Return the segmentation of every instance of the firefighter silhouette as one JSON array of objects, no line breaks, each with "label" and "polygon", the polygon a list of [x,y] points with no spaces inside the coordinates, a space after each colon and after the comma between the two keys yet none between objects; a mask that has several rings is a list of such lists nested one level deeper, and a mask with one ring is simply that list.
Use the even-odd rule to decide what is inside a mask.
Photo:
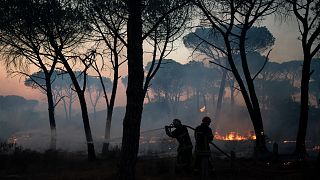
[{"label": "firefighter silhouette", "polygon": [[197,127],[196,128],[194,134],[196,143],[195,146],[195,169],[198,170],[196,169],[200,170],[201,168],[201,164],[203,160],[207,160],[205,161],[208,162],[208,168],[211,168],[212,170],[211,158],[210,144],[213,139],[213,136],[211,128],[209,126],[211,122],[211,119],[208,117],[204,117],[202,120],[202,124]]},{"label": "firefighter silhouette", "polygon": [[[169,126],[165,126],[165,129],[166,133],[169,137],[176,138],[179,144],[177,151],[176,171],[177,172],[179,172],[183,170],[185,171],[189,171],[191,166],[192,154],[192,148],[193,148],[191,140],[186,126],[182,124],[180,120],[178,119],[174,119],[172,124]],[[174,128],[174,130],[171,129]]]}]

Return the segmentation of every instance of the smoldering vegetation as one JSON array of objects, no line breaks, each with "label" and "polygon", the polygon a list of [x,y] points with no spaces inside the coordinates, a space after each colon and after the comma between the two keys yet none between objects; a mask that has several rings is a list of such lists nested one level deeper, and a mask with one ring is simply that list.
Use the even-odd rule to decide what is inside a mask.
[{"label": "smoldering vegetation", "polygon": [[[210,64],[193,61],[186,64],[181,64],[173,60],[166,60],[149,90],[145,102],[142,118],[140,144],[140,155],[173,156],[176,152],[177,143],[166,136],[163,127],[171,123],[174,118],[181,119],[184,124],[194,127],[200,124],[203,116],[213,117],[212,127],[216,138],[214,142],[227,152],[233,150],[240,156],[252,156],[254,141],[249,139],[230,141],[220,138],[225,138],[231,134],[247,138],[253,130],[247,111],[240,94],[236,88],[231,75],[224,88],[219,117],[217,117],[217,107],[222,70]],[[295,145],[299,114],[298,89],[299,73],[300,61],[292,61],[283,63],[268,62],[264,70],[255,81],[260,102],[269,149],[272,149],[273,142],[279,143],[279,153],[292,153]],[[23,148],[43,152],[49,148],[50,130],[47,118],[46,103],[36,100],[28,100],[18,96],[1,96],[0,101],[1,140],[14,144]],[[57,127],[57,149],[73,152],[86,152],[86,143],[80,111],[76,107],[78,102],[75,102],[70,119],[62,105],[55,111]],[[320,111],[318,103],[318,73],[319,65],[315,62],[312,66],[315,70],[311,84],[310,109],[309,108],[310,120],[306,141],[309,153],[314,154],[319,146],[319,115]],[[94,113],[91,107],[90,122],[97,152],[101,151],[104,138],[106,119],[106,110],[99,110]],[[115,148],[121,146],[122,134],[122,122],[126,107],[115,107],[111,130],[110,144]],[[264,60],[262,56],[253,55],[256,64],[251,63],[251,67],[260,67]],[[98,89],[93,89],[91,93],[97,93]],[[193,137],[193,130],[188,131]],[[99,109],[104,109],[100,104]]]}]

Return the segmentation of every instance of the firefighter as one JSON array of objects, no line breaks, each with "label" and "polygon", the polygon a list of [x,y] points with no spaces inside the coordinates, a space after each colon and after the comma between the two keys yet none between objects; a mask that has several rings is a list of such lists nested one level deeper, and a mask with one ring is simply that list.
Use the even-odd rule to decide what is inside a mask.
[{"label": "firefighter", "polygon": [[205,160],[208,164],[207,163],[208,166],[207,167],[212,169],[212,165],[210,161],[211,157],[210,145],[209,145],[212,141],[213,140],[213,136],[211,128],[209,126],[211,122],[211,119],[207,116],[202,119],[202,124],[197,127],[196,128],[194,134],[196,143],[195,146],[195,170],[200,170],[202,161]]},{"label": "firefighter", "polygon": [[[192,152],[192,148],[193,148],[191,140],[186,126],[182,124],[180,120],[178,119],[174,119],[172,124],[169,126],[165,126],[165,129],[166,133],[169,137],[176,138],[179,144],[177,151],[176,171],[177,172],[183,171],[189,172],[191,166]],[[174,128],[174,130],[171,129]]]}]

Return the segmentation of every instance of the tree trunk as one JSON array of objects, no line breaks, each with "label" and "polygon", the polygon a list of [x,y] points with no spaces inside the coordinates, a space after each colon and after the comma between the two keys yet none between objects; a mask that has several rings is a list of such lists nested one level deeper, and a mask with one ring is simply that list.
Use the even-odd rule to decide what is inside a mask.
[{"label": "tree trunk", "polygon": [[48,104],[49,120],[51,133],[50,144],[50,150],[56,150],[56,125],[54,111],[54,104],[51,85],[51,80],[50,76],[48,79],[46,76],[46,92]]},{"label": "tree trunk", "polygon": [[212,94],[212,103],[213,107],[216,105],[215,100],[215,95],[213,91]]},{"label": "tree trunk", "polygon": [[102,154],[106,154],[109,150],[110,138],[111,130],[111,126],[113,111],[113,106],[111,109],[111,107],[107,109],[107,116],[105,130],[105,134],[104,138],[105,142],[103,143]]},{"label": "tree trunk", "polygon": [[251,121],[252,119],[254,129],[256,136],[255,148],[255,152],[258,158],[259,157],[263,157],[268,151],[266,147],[265,136],[262,120],[261,113],[255,109],[254,110],[252,113],[248,113],[250,114]]},{"label": "tree trunk", "polygon": [[69,98],[69,119],[71,122],[72,118],[72,104],[73,98],[72,91]]},{"label": "tree trunk", "polygon": [[93,120],[96,121],[96,105],[94,105],[93,108]]},{"label": "tree trunk", "polygon": [[[231,49],[232,49],[227,35],[224,38],[224,42],[226,43],[226,47],[228,59],[229,64],[233,74],[241,90],[241,93],[245,102],[251,120],[253,125],[256,136],[255,152],[257,152],[257,154],[262,154],[259,152],[266,152],[267,150],[265,144],[265,136],[263,127],[261,114],[259,109],[255,109],[257,105],[257,98],[255,104],[253,102],[254,100],[250,99],[255,96],[251,94],[250,95],[250,96],[242,79],[240,75],[234,62]],[[244,54],[241,56],[245,55],[245,50],[243,51],[244,46],[242,46],[240,50],[241,51],[242,50]],[[246,61],[246,57],[243,57],[245,58],[240,60],[242,61]],[[252,87],[253,83],[252,80],[248,81],[252,83],[251,85]],[[252,92],[252,88],[251,86],[250,91]],[[248,71],[248,69],[247,69],[243,72]],[[247,75],[246,79],[248,78],[248,74],[245,75]],[[247,67],[242,67],[244,68],[249,68]],[[249,86],[248,82],[247,85],[248,86]],[[247,62],[242,62],[245,63]],[[258,106],[259,108],[259,103]]]},{"label": "tree trunk", "polygon": [[222,77],[221,81],[220,86],[218,97],[216,108],[215,118],[216,120],[216,125],[218,124],[221,110],[222,106],[222,104],[224,93],[226,81],[227,70],[226,69],[222,69]]},{"label": "tree trunk", "polygon": [[234,80],[232,79],[230,79],[230,101],[231,109],[234,109],[234,103],[235,105],[234,96],[234,91],[235,93],[234,84]]},{"label": "tree trunk", "polygon": [[136,120],[141,119],[142,108],[141,110],[132,112],[126,111],[129,114],[135,116],[129,118],[126,115],[125,117],[123,125],[123,136],[122,141],[121,156],[119,174],[119,179],[122,180],[134,180],[135,178],[135,170],[137,160],[137,156],[139,147],[140,127],[140,123]]},{"label": "tree trunk", "polygon": [[90,124],[89,119],[87,106],[85,98],[84,90],[81,90],[79,83],[76,76],[61,51],[60,52],[54,42],[53,43],[51,42],[53,46],[61,60],[69,75],[71,79],[75,89],[78,96],[79,101],[81,109],[83,122],[85,133],[87,144],[88,156],[88,160],[91,161],[95,160],[96,158],[95,153],[93,140],[91,132]]},{"label": "tree trunk", "polygon": [[309,89],[310,71],[311,59],[307,52],[304,52],[304,58],[302,71],[301,86],[301,93],[300,100],[301,98],[300,107],[300,114],[298,132],[296,140],[296,148],[295,152],[299,157],[304,158],[306,154],[306,148],[305,141],[307,129],[308,119],[308,111],[309,105],[308,107],[309,97]]},{"label": "tree trunk", "polygon": [[[207,109],[208,107],[207,106],[206,97],[204,93],[202,94],[204,107]],[[206,111],[207,111],[207,110],[206,109]]]},{"label": "tree trunk", "polygon": [[83,123],[86,137],[87,144],[88,156],[88,160],[91,161],[95,160],[96,158],[95,153],[93,140],[91,132],[87,107],[85,99],[84,92],[79,92],[77,91],[78,96],[81,108],[82,114]]},{"label": "tree trunk", "polygon": [[65,114],[66,121],[70,120],[69,119],[68,116],[69,118],[68,113],[66,102],[64,98],[62,100],[63,102]]},{"label": "tree trunk", "polygon": [[[103,144],[102,153],[105,154],[107,153],[109,149],[109,145],[111,129],[111,125],[113,113],[115,101],[117,91],[119,75],[118,68],[119,70],[119,65],[118,54],[116,50],[114,53],[114,65],[115,63],[113,78],[113,85],[110,99],[110,103],[108,107],[107,108],[107,115],[105,131],[105,141]],[[116,43],[117,41],[115,40],[114,48],[116,49],[117,44]]]},{"label": "tree trunk", "polygon": [[127,2],[128,4],[128,8],[129,14],[127,26],[127,40],[128,44],[127,48],[128,68],[128,83],[126,92],[127,96],[127,100],[126,111],[123,123],[123,132],[121,154],[120,164],[119,171],[119,180],[131,180],[135,179],[135,169],[137,158],[138,151],[139,147],[140,129],[141,117],[142,114],[144,97],[145,97],[143,89],[144,76],[143,63],[143,50],[142,43],[143,45],[142,32],[142,4],[143,4],[141,0],[131,0]]},{"label": "tree trunk", "polygon": [[241,60],[242,67],[246,82],[251,102],[252,109],[251,113],[249,110],[250,117],[253,123],[254,128],[256,136],[256,140],[255,149],[257,153],[257,155],[264,155],[267,150],[265,142],[265,137],[262,119],[260,108],[253,81],[247,62],[246,52],[245,47],[246,33],[248,29],[248,27],[243,27],[241,34],[239,45]]},{"label": "tree trunk", "polygon": [[253,121],[253,124],[256,136],[256,149],[258,153],[263,153],[267,152],[267,150],[265,142],[265,135],[264,130],[261,113],[259,104],[258,99],[256,95],[252,80],[251,82],[249,81],[248,87],[253,109],[253,111],[250,116],[252,121]]},{"label": "tree trunk", "polygon": [[200,95],[200,91],[199,93],[198,89],[196,89],[196,108],[197,112],[199,112],[200,106],[200,101],[199,99]]},{"label": "tree trunk", "polygon": [[234,110],[235,112],[234,108],[235,110],[235,104],[234,95],[235,91],[234,84],[234,80],[232,79],[229,80],[230,92],[230,112],[232,121],[235,120],[235,115]]}]

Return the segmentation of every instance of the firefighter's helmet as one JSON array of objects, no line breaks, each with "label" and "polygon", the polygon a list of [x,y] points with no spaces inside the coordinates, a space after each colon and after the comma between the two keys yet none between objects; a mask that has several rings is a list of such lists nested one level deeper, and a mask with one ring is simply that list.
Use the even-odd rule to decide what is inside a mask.
[{"label": "firefighter's helmet", "polygon": [[181,121],[178,119],[174,119],[173,121],[173,125],[176,126],[177,126],[181,125]]},{"label": "firefighter's helmet", "polygon": [[207,123],[210,124],[211,122],[211,121],[210,117],[206,116],[204,117],[203,117],[202,121],[203,123]]}]

